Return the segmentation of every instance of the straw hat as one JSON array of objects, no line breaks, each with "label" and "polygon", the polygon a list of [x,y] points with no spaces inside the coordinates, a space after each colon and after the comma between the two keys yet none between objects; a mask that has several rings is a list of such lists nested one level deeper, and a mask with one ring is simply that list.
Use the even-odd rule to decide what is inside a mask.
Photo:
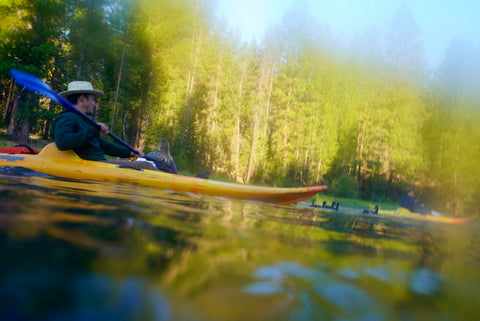
[{"label": "straw hat", "polygon": [[102,96],[105,92],[98,90],[94,90],[92,85],[90,82],[84,81],[73,81],[68,84],[68,90],[63,92],[59,93],[59,95],[65,98],[73,94],[92,94],[98,97]]}]

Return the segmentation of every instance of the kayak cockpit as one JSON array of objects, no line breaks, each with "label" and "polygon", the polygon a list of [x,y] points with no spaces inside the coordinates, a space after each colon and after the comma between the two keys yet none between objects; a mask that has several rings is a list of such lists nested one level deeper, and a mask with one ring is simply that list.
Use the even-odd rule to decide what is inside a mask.
[{"label": "kayak cockpit", "polygon": [[51,143],[47,145],[37,154],[42,157],[60,157],[69,158],[80,159],[80,157],[72,150],[67,150],[63,151],[59,150],[55,143]]}]

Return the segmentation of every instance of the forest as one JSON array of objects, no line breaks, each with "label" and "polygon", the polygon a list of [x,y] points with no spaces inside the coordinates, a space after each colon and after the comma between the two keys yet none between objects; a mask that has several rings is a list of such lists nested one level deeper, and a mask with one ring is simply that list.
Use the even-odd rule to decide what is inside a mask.
[{"label": "forest", "polygon": [[0,111],[6,135],[18,135],[25,143],[31,133],[48,139],[51,123],[61,110],[61,106],[16,86],[10,75],[11,68],[25,71],[42,79],[56,92],[64,91],[71,80],[86,80],[105,92],[97,107],[95,117],[128,143],[145,151],[153,151],[161,138],[169,139],[177,166],[193,171],[209,167],[217,174],[239,182],[275,186],[294,186],[326,184],[333,195],[378,201],[397,200],[408,187],[415,186],[419,197],[436,208],[463,215],[477,215],[480,204],[480,51],[461,39],[453,39],[439,65],[432,69],[426,61],[421,33],[407,5],[400,6],[386,33],[370,30],[361,32],[344,42],[309,15],[309,8],[297,2],[277,25],[271,26],[260,42],[246,42],[221,19],[215,17],[215,1],[204,0],[1,0],[0,6]]}]

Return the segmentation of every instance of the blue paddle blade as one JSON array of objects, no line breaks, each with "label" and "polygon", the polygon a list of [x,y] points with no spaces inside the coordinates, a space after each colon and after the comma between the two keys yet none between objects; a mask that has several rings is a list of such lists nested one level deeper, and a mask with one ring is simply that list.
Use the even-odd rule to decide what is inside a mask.
[{"label": "blue paddle blade", "polygon": [[[29,90],[35,92],[44,96],[56,102],[64,107],[80,114],[83,114],[74,106],[67,100],[63,97],[59,95],[55,92],[44,82],[40,79],[34,76],[27,73],[12,69],[10,72],[15,81],[20,85]],[[91,123],[96,125],[96,122],[90,119],[88,119]],[[85,115],[81,116],[89,117]]]},{"label": "blue paddle blade", "polygon": [[58,97],[61,97],[55,93],[47,84],[38,78],[32,75],[16,70],[12,69],[10,72],[15,81],[20,85],[30,90],[43,95],[59,103],[60,103]]}]

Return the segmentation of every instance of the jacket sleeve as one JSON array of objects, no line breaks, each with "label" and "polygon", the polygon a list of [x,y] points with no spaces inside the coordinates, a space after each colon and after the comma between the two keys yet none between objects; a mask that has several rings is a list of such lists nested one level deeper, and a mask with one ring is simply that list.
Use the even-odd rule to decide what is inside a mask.
[{"label": "jacket sleeve", "polygon": [[178,168],[173,158],[171,160],[171,165],[174,171],[174,174],[178,174]]},{"label": "jacket sleeve", "polygon": [[100,145],[104,152],[106,154],[110,156],[116,157],[127,158],[131,156],[131,152],[128,148],[112,143],[101,137],[97,140],[99,140]]},{"label": "jacket sleeve", "polygon": [[55,140],[57,147],[61,150],[74,150],[85,144],[90,140],[94,138],[98,138],[100,135],[99,129],[92,125],[79,128],[77,120],[73,117],[69,116],[63,116],[65,117],[60,117],[55,121],[53,134],[52,136]]}]

